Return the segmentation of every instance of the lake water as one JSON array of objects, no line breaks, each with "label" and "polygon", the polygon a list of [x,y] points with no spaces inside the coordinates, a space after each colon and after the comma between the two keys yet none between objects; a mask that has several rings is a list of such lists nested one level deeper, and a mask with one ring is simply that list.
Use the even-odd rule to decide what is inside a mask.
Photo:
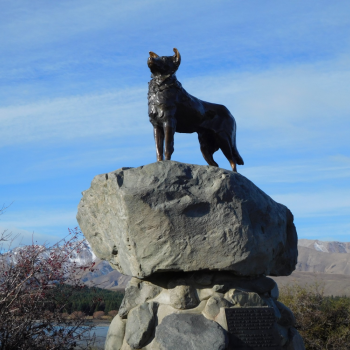
[{"label": "lake water", "polygon": [[103,349],[104,347],[105,342],[109,326],[109,324],[107,325],[100,325],[96,327],[92,330],[92,334],[95,333],[96,339],[95,346],[99,348]]},{"label": "lake water", "polygon": [[98,349],[100,350],[104,349],[104,346],[108,330],[110,323],[102,324],[98,323],[91,331],[91,335],[93,335],[95,332],[96,341],[95,339],[94,349]]}]

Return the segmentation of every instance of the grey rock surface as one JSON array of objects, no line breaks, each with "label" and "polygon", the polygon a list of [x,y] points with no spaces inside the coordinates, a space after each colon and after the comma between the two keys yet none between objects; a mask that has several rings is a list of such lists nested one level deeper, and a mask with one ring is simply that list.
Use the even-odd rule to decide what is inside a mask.
[{"label": "grey rock surface", "polygon": [[232,306],[232,304],[222,297],[218,295],[212,295],[208,300],[204,309],[204,313],[208,318],[213,319],[219,314],[220,310],[221,307],[228,308]]},{"label": "grey rock surface", "polygon": [[283,346],[287,344],[288,343],[290,339],[289,338],[289,333],[287,328],[283,327],[278,324],[275,324],[274,328],[275,328],[279,337],[279,345]]},{"label": "grey rock surface", "polygon": [[194,308],[198,306],[199,302],[196,290],[190,286],[185,284],[185,281],[176,281],[169,283],[168,287],[169,287],[170,302],[173,307],[177,309],[187,309]]},{"label": "grey rock surface", "polygon": [[288,344],[287,343],[283,349],[284,350],[305,350],[305,348],[303,340],[301,336],[295,328],[291,328],[290,331],[290,340]]},{"label": "grey rock surface", "polygon": [[200,285],[204,285],[205,286],[210,285],[213,279],[213,275],[212,273],[200,272],[196,272],[193,276],[193,281]]},{"label": "grey rock surface", "polygon": [[[273,309],[275,317],[275,334],[282,349],[292,349],[300,343],[300,336],[294,331],[295,319],[290,309],[272,297],[268,291],[273,292],[274,280],[264,277],[256,278],[238,277],[226,272],[204,273],[205,277],[201,278],[202,272],[173,274],[169,273],[156,276],[155,280],[158,284],[162,275],[164,279],[160,285],[155,285],[151,282],[138,279],[133,277],[130,281],[121,308],[121,314],[114,318],[107,335],[106,350],[126,350],[139,349],[150,350],[177,349],[186,344],[185,349],[196,349],[203,345],[198,339],[200,332],[209,332],[211,339],[208,346],[215,349],[222,346],[228,327],[225,312],[225,308],[247,308],[256,307]],[[163,323],[169,316],[173,316],[170,320]],[[159,332],[156,337],[156,330],[159,325]],[[236,286],[228,290],[228,286]],[[178,336],[181,343],[176,342]],[[256,293],[257,289],[263,293]],[[214,323],[206,323],[210,320]],[[164,330],[166,337],[162,334]]]},{"label": "grey rock surface", "polygon": [[275,283],[274,288],[269,292],[271,293],[269,293],[272,298],[276,300],[279,298],[279,289],[277,283]]},{"label": "grey rock surface", "polygon": [[215,274],[214,283],[218,285],[217,287],[218,289],[221,284],[221,288],[216,291],[225,292],[234,288],[257,292],[256,293],[260,294],[269,293],[276,287],[276,283],[273,279],[263,276],[256,278],[251,277],[249,278],[243,278],[235,276],[234,275],[221,272]]},{"label": "grey rock surface", "polygon": [[125,318],[131,309],[138,305],[143,303],[150,299],[154,298],[156,296],[161,292],[162,288],[159,287],[151,283],[134,278],[132,278],[129,282],[125,290],[125,295],[124,297],[118,313],[120,317]]},{"label": "grey rock surface", "polygon": [[237,289],[233,289],[231,290],[225,294],[225,299],[234,305],[238,307],[242,307],[257,306],[266,307],[268,306],[265,300],[258,295],[257,293],[244,291]]},{"label": "grey rock surface", "polygon": [[122,346],[125,333],[125,321],[123,321],[117,314],[113,319],[109,327],[108,332],[106,338],[105,346],[104,350],[120,350]]},{"label": "grey rock surface", "polygon": [[281,317],[278,323],[283,326],[286,327],[294,327],[296,323],[296,320],[294,315],[290,309],[285,305],[282,303],[278,301],[275,301],[275,304],[279,310],[281,315]]},{"label": "grey rock surface", "polygon": [[121,273],[144,279],[157,272],[174,271],[195,271],[202,270],[231,271],[240,276],[273,275],[289,275],[295,268],[297,260],[297,236],[291,212],[283,205],[277,203],[246,178],[240,174],[216,167],[185,164],[172,161],[163,161],[136,168],[122,168],[114,172],[97,176],[92,180],[91,188],[83,192],[83,197],[79,205],[77,217],[80,227],[91,245],[94,252],[99,258],[106,260]]},{"label": "grey rock surface", "polygon": [[186,349],[191,350],[225,350],[227,345],[227,340],[226,331],[217,323],[207,319],[203,315],[185,314],[172,314],[164,318],[161,324],[157,326],[154,341],[158,346],[156,348],[163,350]]},{"label": "grey rock surface", "polygon": [[146,345],[151,336],[155,326],[155,313],[157,305],[154,303],[144,303],[131,310],[129,313],[125,331],[125,338],[128,345],[133,349],[139,349]]}]

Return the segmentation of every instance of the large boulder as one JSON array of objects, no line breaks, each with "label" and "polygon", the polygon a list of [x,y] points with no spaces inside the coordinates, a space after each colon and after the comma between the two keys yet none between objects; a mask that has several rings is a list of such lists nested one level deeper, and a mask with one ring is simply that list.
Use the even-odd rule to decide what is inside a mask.
[{"label": "large boulder", "polygon": [[136,307],[129,313],[125,331],[125,336],[127,344],[133,349],[140,349],[146,345],[152,334],[155,324],[155,311],[158,305],[154,303],[145,303]]},{"label": "large boulder", "polygon": [[173,314],[164,318],[161,324],[157,326],[155,334],[154,345],[154,349],[165,350],[181,349],[202,350],[223,350],[227,349],[228,339],[226,332],[218,323],[207,319],[203,315],[187,314]]},{"label": "large boulder", "polygon": [[126,318],[130,310],[141,304],[145,303],[146,301],[155,297],[163,290],[159,287],[146,281],[142,281],[134,278],[132,278],[129,282],[125,290],[125,295],[119,309],[119,313],[118,313],[121,318]]},{"label": "large boulder", "polygon": [[277,203],[246,178],[240,174],[216,167],[185,164],[172,161],[163,161],[136,168],[123,168],[110,173],[96,176],[92,181],[91,188],[83,192],[83,197],[79,205],[77,217],[81,230],[90,243],[95,254],[100,258],[109,261],[111,265],[121,273],[144,279],[157,272],[176,271],[194,271],[203,270],[230,271],[239,276],[255,276],[265,274],[280,276],[289,275],[295,268],[297,260],[297,236],[293,220],[293,216],[287,207]]},{"label": "large boulder", "polygon": [[113,319],[109,327],[108,332],[106,338],[105,346],[104,350],[120,350],[122,346],[124,337],[125,335],[125,328],[126,322],[123,322],[123,321],[117,314]]}]

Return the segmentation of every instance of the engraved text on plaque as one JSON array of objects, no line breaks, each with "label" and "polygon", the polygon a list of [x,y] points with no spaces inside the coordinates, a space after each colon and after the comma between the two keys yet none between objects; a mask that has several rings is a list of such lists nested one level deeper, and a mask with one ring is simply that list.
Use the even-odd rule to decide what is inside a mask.
[{"label": "engraved text on plaque", "polygon": [[227,324],[230,335],[230,344],[229,349],[246,350],[280,350],[281,348],[278,343],[278,337],[274,328],[275,320],[274,310],[272,308],[256,307],[251,307],[249,308],[235,308],[225,309]]}]

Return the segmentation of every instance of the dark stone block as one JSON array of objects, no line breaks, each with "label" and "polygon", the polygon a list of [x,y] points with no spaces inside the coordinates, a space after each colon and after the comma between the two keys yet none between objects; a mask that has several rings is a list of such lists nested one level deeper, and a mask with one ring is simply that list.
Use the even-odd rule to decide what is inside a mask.
[{"label": "dark stone block", "polygon": [[171,314],[163,319],[162,323],[156,328],[155,341],[161,350],[187,349],[196,350],[225,350],[227,347],[227,332],[216,322],[208,320],[203,315],[187,314]]}]

